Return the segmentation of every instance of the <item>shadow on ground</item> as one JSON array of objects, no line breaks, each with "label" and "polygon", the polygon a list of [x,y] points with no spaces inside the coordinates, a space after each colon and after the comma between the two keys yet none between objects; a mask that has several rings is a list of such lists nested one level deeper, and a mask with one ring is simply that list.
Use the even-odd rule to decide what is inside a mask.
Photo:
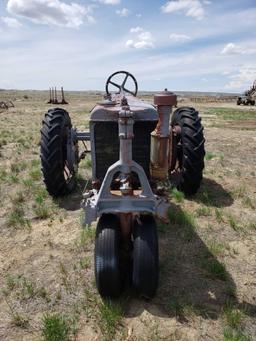
[{"label": "shadow on ground", "polygon": [[[125,311],[125,317],[131,317],[140,316],[145,309],[155,316],[164,317],[175,317],[185,322],[189,312],[203,317],[207,319],[217,319],[223,312],[223,308],[227,302],[231,302],[238,308],[243,308],[249,316],[256,316],[256,307],[247,303],[239,304],[236,295],[236,286],[230,274],[226,271],[224,267],[211,252],[196,232],[195,227],[186,220],[184,225],[171,223],[164,231],[159,231],[160,269],[159,287],[156,297],[150,301],[143,299],[133,297],[128,299]],[[182,216],[183,212],[179,206],[172,204],[171,209]]]},{"label": "shadow on ground", "polygon": [[207,206],[211,206],[216,207],[218,208],[231,206],[233,203],[233,199],[230,193],[225,190],[222,186],[215,181],[211,179],[207,178],[204,178],[202,182],[201,186],[198,192],[194,198],[192,199]]},{"label": "shadow on ground", "polygon": [[60,198],[56,199],[56,202],[59,207],[64,209],[68,211],[76,211],[81,209],[81,206],[82,194],[85,188],[91,188],[91,181],[89,180],[80,179],[77,181],[77,185],[75,191],[68,195],[66,195]]}]

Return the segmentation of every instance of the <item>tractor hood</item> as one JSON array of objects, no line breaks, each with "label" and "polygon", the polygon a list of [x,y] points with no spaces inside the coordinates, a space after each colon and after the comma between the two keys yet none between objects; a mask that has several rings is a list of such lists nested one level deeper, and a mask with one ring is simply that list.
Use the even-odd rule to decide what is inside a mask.
[{"label": "tractor hood", "polygon": [[[90,121],[118,121],[118,115],[121,109],[121,95],[113,95],[111,100],[108,99],[98,103],[91,111]],[[154,106],[133,96],[126,96],[130,109],[134,114],[134,121],[158,121],[158,115],[156,110]]]}]

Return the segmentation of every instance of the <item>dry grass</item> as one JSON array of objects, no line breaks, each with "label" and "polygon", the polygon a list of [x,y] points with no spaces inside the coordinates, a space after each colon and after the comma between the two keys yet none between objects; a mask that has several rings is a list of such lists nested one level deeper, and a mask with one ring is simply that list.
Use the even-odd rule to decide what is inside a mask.
[{"label": "dry grass", "polygon": [[[60,200],[54,200],[46,193],[41,179],[39,157],[40,126],[43,114],[49,107],[46,103],[48,92],[0,92],[4,100],[8,98],[14,102],[16,107],[1,113],[0,140],[0,193],[1,197],[0,218],[1,235],[0,282],[0,340],[101,340],[105,339],[118,340],[256,340],[255,305],[255,223],[256,219],[255,206],[255,144],[256,108],[238,108],[230,102],[191,103],[186,100],[182,105],[196,106],[202,114],[205,128],[207,157],[204,180],[200,192],[193,198],[187,199],[178,191],[172,190],[172,206],[169,213],[171,221],[170,226],[159,224],[160,264],[160,277],[158,295],[151,301],[145,301],[132,296],[131,291],[126,291],[121,298],[122,302],[102,302],[95,288],[93,269],[94,227],[89,230],[82,230],[80,205],[81,191],[84,185],[82,179],[90,179],[90,159],[85,159],[79,172],[79,186],[76,192]],[[102,97],[98,94],[70,93],[66,95],[70,103],[65,109],[69,111],[74,125],[81,129],[88,127],[89,110]],[[147,99],[153,100],[148,94]]]}]

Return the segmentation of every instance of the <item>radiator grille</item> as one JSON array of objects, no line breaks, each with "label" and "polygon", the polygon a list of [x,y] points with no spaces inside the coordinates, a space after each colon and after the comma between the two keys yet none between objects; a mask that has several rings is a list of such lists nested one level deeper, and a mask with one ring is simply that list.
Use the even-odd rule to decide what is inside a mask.
[{"label": "radiator grille", "polygon": [[[94,131],[96,155],[96,178],[102,181],[108,168],[119,159],[119,149],[118,126],[118,122],[96,122],[94,127]],[[137,121],[134,125],[133,154],[133,160],[135,161],[143,167],[146,174],[149,178],[150,150],[150,134],[155,128],[157,121]]]}]

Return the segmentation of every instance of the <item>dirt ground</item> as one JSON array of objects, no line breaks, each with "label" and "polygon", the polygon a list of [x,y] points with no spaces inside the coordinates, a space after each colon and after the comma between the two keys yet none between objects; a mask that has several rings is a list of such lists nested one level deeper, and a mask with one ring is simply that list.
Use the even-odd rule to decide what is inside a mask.
[{"label": "dirt ground", "polygon": [[[0,129],[0,278],[0,340],[61,340],[61,338],[46,338],[46,316],[62,316],[68,335],[65,339],[76,340],[211,340],[256,340],[256,152],[256,107],[238,107],[235,102],[212,102],[192,103],[187,99],[179,105],[195,106],[200,112],[205,129],[206,151],[204,178],[200,191],[192,198],[187,199],[171,193],[171,223],[167,225],[159,224],[160,266],[159,288],[156,297],[149,301],[136,297],[128,288],[117,303],[102,302],[95,287],[93,259],[94,241],[94,227],[87,230],[82,229],[83,213],[80,208],[81,193],[90,174],[90,161],[87,157],[80,166],[78,187],[75,193],[54,201],[46,192],[41,179],[39,156],[40,129],[43,116],[50,106],[46,104],[48,94],[44,92],[11,92],[1,91],[0,100],[11,99],[16,107],[0,111],[1,124]],[[98,93],[67,93],[67,100],[71,103],[64,108],[69,111],[74,125],[81,129],[88,128],[89,111],[101,97]]]}]

